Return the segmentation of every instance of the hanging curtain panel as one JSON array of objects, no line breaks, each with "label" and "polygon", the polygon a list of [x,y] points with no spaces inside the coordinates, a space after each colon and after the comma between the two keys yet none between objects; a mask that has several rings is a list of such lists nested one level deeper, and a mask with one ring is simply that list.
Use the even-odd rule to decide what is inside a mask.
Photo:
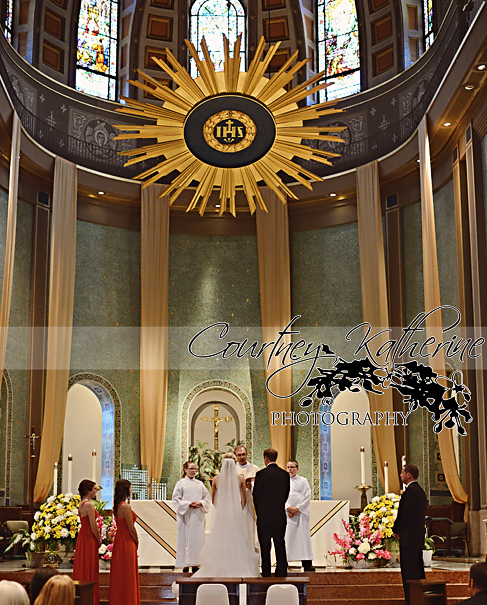
[{"label": "hanging curtain panel", "polygon": [[47,361],[44,412],[38,469],[34,493],[34,502],[42,502],[48,497],[53,481],[53,464],[58,460],[63,436],[69,377],[73,318],[76,244],[77,165],[56,156],[54,175],[52,206],[50,259]]}]

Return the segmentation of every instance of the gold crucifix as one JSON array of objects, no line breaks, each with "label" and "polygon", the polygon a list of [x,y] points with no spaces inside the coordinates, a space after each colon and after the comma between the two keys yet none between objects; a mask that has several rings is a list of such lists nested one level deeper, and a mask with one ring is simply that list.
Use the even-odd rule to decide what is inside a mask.
[{"label": "gold crucifix", "polygon": [[204,422],[214,422],[214,450],[219,451],[218,445],[219,427],[220,422],[232,422],[233,420],[232,416],[220,417],[219,414],[219,405],[214,405],[214,417],[203,417],[200,419]]}]

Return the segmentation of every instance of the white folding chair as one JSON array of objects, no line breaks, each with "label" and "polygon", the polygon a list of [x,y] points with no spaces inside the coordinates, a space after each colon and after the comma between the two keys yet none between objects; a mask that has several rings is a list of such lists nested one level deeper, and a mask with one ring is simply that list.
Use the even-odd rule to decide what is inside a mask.
[{"label": "white folding chair", "polygon": [[299,596],[297,587],[293,585],[273,584],[268,589],[266,597],[265,605],[299,605]]},{"label": "white folding chair", "polygon": [[196,605],[229,605],[228,591],[225,585],[221,584],[203,584],[198,587],[196,594]]}]

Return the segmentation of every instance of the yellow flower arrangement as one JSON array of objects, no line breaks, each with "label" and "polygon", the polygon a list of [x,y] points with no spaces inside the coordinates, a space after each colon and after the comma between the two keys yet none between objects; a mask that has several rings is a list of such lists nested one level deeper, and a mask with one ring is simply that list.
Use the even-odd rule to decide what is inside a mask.
[{"label": "yellow flower arrangement", "polygon": [[400,496],[393,493],[389,493],[372,499],[370,504],[365,507],[363,512],[369,516],[372,530],[380,530],[384,538],[393,538],[393,526],[396,519],[400,500]]},{"label": "yellow flower arrangement", "polygon": [[60,543],[65,545],[69,548],[74,548],[80,525],[80,520],[78,514],[78,509],[80,502],[80,496],[71,494],[61,494],[49,497],[46,502],[41,505],[40,510],[35,513],[31,536],[32,541],[48,544],[50,548],[54,547]]}]

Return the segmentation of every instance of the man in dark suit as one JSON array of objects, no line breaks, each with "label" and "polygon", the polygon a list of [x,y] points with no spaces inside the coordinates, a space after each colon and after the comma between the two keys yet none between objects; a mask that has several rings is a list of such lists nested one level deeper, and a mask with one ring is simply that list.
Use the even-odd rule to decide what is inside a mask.
[{"label": "man in dark suit", "polygon": [[473,565],[470,569],[469,590],[470,594],[470,598],[460,602],[461,604],[470,605],[487,605],[487,562],[481,562]]},{"label": "man in dark suit", "polygon": [[275,449],[265,449],[264,456],[265,468],[256,473],[253,491],[253,499],[257,517],[257,530],[261,553],[263,577],[271,577],[271,539],[273,540],[277,563],[275,577],[287,577],[287,562],[285,542],[285,534],[287,521],[286,517],[285,506],[290,490],[290,475],[276,464],[278,453]]},{"label": "man in dark suit", "polygon": [[426,494],[417,481],[419,474],[419,468],[412,464],[406,464],[400,472],[400,480],[407,486],[401,498],[397,517],[393,527],[394,536],[400,540],[400,559],[401,571],[406,603],[409,605],[409,587],[407,580],[425,579],[425,575],[422,556],[425,533],[425,515],[427,503]]}]

